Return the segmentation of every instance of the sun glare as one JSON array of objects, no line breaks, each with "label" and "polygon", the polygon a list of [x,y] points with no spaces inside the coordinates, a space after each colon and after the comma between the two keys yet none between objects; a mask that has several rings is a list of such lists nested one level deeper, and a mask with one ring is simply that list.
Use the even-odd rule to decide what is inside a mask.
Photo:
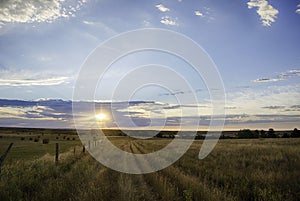
[{"label": "sun glare", "polygon": [[102,113],[98,113],[100,114],[95,115],[95,118],[100,121],[104,121],[106,118],[107,117],[106,114]]}]

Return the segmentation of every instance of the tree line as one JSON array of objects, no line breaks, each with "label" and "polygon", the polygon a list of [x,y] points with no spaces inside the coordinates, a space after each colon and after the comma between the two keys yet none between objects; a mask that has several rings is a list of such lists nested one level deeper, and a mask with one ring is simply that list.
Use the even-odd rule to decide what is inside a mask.
[{"label": "tree line", "polygon": [[284,131],[286,132],[274,132],[276,131],[272,128],[271,127],[268,131],[262,130],[256,130],[252,131],[249,129],[243,129],[237,132],[236,137],[240,139],[244,139],[259,138],[299,138],[300,136],[300,130],[299,130],[296,128],[290,132]]},{"label": "tree line", "polygon": [[[290,131],[276,131],[272,128],[268,129],[270,130],[257,130],[259,129],[254,130],[246,129],[242,129],[236,132],[229,131],[222,132],[222,134],[219,139],[245,139],[266,138],[300,138],[300,131],[296,128]],[[177,131],[161,131],[154,137],[161,138],[174,138],[179,135],[177,135]],[[198,131],[195,137],[192,135],[181,136],[181,138],[190,138],[201,139],[205,139],[205,138],[207,134],[205,131]],[[210,136],[208,137],[212,138],[215,136]]]}]

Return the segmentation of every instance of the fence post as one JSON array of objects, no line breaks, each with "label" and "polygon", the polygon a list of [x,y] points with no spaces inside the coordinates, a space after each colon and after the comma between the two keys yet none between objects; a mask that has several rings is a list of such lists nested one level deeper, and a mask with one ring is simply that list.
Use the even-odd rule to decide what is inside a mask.
[{"label": "fence post", "polygon": [[11,148],[12,148],[13,144],[14,143],[10,143],[9,147],[7,149],[4,153],[0,158],[0,174],[1,172],[1,167],[3,162]]},{"label": "fence post", "polygon": [[85,145],[83,145],[82,152],[85,153]]},{"label": "fence post", "polygon": [[56,144],[56,150],[55,161],[56,165],[58,163],[59,151],[59,146],[57,142]]}]

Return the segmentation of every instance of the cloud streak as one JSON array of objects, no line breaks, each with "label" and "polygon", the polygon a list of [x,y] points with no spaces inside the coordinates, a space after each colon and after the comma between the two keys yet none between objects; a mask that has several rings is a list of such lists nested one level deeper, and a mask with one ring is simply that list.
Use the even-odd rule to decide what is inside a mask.
[{"label": "cloud streak", "polygon": [[23,86],[48,86],[64,84],[69,82],[72,78],[67,76],[57,75],[47,72],[39,72],[39,73],[31,71],[23,71],[25,70],[20,71],[2,70],[0,68],[0,86],[18,87]]},{"label": "cloud streak", "polygon": [[276,110],[280,109],[284,109],[286,107],[284,106],[266,106],[261,108],[267,109]]},{"label": "cloud streak", "polygon": [[277,19],[277,14],[280,12],[271,5],[269,3],[267,0],[250,0],[247,4],[249,9],[251,9],[257,7],[257,11],[256,11],[259,16],[263,26],[271,26],[272,23],[275,22],[276,17]]},{"label": "cloud streak", "polygon": [[299,77],[300,75],[300,70],[296,69],[294,70],[289,70],[285,72],[281,73],[278,75],[274,77],[266,78],[259,78],[251,81],[254,82],[275,82],[285,80],[296,77]]}]

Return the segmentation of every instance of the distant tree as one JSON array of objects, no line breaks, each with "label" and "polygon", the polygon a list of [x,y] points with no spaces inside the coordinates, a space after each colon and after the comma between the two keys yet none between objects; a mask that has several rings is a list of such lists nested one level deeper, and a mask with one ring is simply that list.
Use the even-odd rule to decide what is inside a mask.
[{"label": "distant tree", "polygon": [[255,138],[259,137],[257,136],[256,135],[252,133],[250,129],[242,129],[244,130],[240,130],[237,134],[238,138],[244,139],[251,138]]},{"label": "distant tree", "polygon": [[259,138],[259,130],[256,129],[253,134],[254,139],[255,138]]},{"label": "distant tree", "polygon": [[162,132],[159,132],[156,136],[156,137],[161,138],[163,137]]},{"label": "distant tree", "polygon": [[49,141],[51,140],[47,139],[43,139],[42,142],[44,144],[49,144]]},{"label": "distant tree", "polygon": [[267,137],[270,138],[276,138],[277,137],[273,128],[271,128],[268,130]]},{"label": "distant tree", "polygon": [[286,131],[282,136],[282,138],[289,138],[290,136]]},{"label": "distant tree", "polygon": [[[195,139],[205,139],[205,136],[201,135],[203,134],[197,133],[197,136],[196,134]],[[220,137],[221,140],[223,135]]]},{"label": "distant tree", "polygon": [[261,130],[260,133],[260,137],[262,138],[266,138],[267,136],[266,131],[265,130]]},{"label": "distant tree", "polygon": [[291,134],[291,137],[296,138],[300,137],[300,131],[296,128],[295,127]]}]

